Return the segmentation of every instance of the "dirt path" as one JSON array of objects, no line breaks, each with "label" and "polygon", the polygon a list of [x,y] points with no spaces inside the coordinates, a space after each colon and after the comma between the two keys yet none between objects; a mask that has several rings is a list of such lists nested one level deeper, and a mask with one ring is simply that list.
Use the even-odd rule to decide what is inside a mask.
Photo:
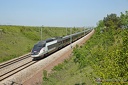
[{"label": "dirt path", "polygon": [[[37,73],[32,77],[24,82],[23,85],[41,85],[41,83],[43,79],[43,70],[47,70],[48,73],[50,73],[54,66],[58,65],[58,64],[63,62],[64,60],[69,58],[70,56],[71,58],[72,49],[69,50],[61,56],[54,61],[52,62],[48,65],[44,67]],[[94,30],[91,30],[93,31],[81,39],[71,45],[74,47],[76,46],[76,43],[80,45],[80,46],[84,44],[82,43],[84,43],[94,34]]]}]

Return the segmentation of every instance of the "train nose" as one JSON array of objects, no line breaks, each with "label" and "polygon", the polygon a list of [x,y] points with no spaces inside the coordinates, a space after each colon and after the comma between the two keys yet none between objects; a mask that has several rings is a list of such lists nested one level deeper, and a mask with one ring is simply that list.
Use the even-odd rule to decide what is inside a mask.
[{"label": "train nose", "polygon": [[35,51],[34,51],[30,54],[32,55],[36,55],[40,53],[36,51]]}]

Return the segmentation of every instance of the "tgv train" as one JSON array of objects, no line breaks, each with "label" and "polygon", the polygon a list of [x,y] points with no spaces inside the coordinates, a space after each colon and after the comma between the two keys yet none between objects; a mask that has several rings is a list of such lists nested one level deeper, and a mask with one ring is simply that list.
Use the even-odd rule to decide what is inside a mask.
[{"label": "tgv train", "polygon": [[88,30],[81,32],[80,32],[73,34],[63,37],[52,38],[42,41],[41,41],[34,45],[34,46],[31,52],[31,57],[33,57],[35,59],[39,58],[43,58],[44,56],[56,51],[59,49],[60,49],[66,46],[67,45],[68,45],[73,42],[88,34],[89,32],[90,34],[91,29],[88,29]]}]

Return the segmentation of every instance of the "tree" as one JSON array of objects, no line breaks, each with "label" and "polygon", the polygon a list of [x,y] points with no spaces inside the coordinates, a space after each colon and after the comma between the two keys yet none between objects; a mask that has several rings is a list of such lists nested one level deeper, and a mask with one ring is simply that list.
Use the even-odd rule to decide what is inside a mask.
[{"label": "tree", "polygon": [[126,10],[124,15],[121,11],[120,20],[121,18],[121,24],[122,26],[120,27],[124,28],[128,28],[128,10],[127,12]]},{"label": "tree", "polygon": [[104,30],[105,26],[103,20],[99,20],[99,22],[97,24],[97,30],[98,32],[102,32]]},{"label": "tree", "polygon": [[119,22],[121,22],[120,17],[119,17],[115,14],[110,14],[109,16],[108,14],[106,18],[105,16],[103,20],[105,27],[106,25],[107,29],[112,28],[113,29],[117,29],[121,27],[121,23]]},{"label": "tree", "polygon": [[97,24],[98,27],[104,27],[104,23],[103,20],[99,20],[99,22]]}]

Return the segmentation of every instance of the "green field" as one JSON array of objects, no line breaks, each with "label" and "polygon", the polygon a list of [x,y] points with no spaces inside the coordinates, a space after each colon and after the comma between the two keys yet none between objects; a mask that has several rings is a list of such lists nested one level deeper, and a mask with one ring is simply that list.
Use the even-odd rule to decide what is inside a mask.
[{"label": "green field", "polygon": [[[41,27],[37,27],[25,26],[17,26],[1,25],[0,28],[1,29],[0,34],[0,63],[20,56],[30,52],[34,44],[38,42],[39,40],[40,42],[40,39],[41,31],[40,33]],[[42,30],[42,40],[44,40],[48,38],[56,37],[61,36],[65,36],[66,34],[70,34],[70,28],[69,30],[68,28],[66,33],[66,28],[62,27],[43,27]],[[74,28],[72,30],[73,33],[80,31],[82,29]]]}]

